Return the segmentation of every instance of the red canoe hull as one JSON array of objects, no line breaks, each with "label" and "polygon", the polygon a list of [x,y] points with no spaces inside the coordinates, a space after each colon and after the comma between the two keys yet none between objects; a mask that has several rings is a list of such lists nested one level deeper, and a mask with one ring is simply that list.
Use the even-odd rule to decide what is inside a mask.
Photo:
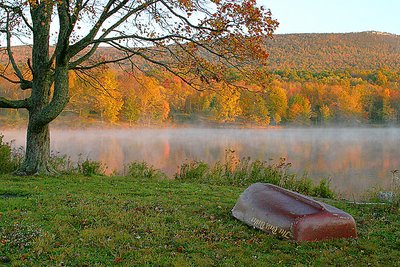
[{"label": "red canoe hull", "polygon": [[252,185],[243,192],[232,211],[233,216],[249,225],[269,233],[275,234],[284,238],[299,241],[316,241],[329,239],[346,238],[356,238],[357,235],[355,222],[352,216],[341,210],[329,205],[315,200],[295,192],[293,192],[271,184],[256,183]]}]

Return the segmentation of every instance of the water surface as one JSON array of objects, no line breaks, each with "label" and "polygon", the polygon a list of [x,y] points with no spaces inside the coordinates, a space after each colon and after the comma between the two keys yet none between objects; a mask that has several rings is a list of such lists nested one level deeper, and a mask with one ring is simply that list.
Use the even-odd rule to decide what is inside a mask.
[{"label": "water surface", "polygon": [[[179,165],[186,160],[201,160],[210,163],[224,159],[225,150],[229,148],[237,153],[239,157],[249,156],[253,159],[266,160],[284,157],[293,164],[291,170],[301,174],[305,172],[314,179],[318,180],[322,177],[329,178],[333,187],[348,197],[357,196],[366,190],[375,186],[390,186],[392,175],[391,170],[400,169],[400,128],[346,128],[318,129],[313,128],[301,129],[217,129],[179,128],[177,129],[129,129],[107,130],[96,129],[80,130],[67,130],[53,129],[51,133],[52,143],[52,150],[68,155],[74,160],[89,158],[106,163],[110,170],[124,171],[124,166],[133,161],[145,161],[164,171],[171,176],[175,173]],[[25,142],[25,132],[21,130],[2,131],[5,136],[5,140],[15,140],[15,146],[23,146]]]}]

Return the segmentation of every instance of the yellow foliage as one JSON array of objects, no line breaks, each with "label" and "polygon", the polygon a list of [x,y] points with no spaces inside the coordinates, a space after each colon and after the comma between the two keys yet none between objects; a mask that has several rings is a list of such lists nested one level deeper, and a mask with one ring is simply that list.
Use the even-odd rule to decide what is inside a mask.
[{"label": "yellow foliage", "polygon": [[215,87],[219,89],[216,98],[216,106],[214,111],[217,119],[221,121],[226,122],[234,121],[237,116],[241,115],[242,111],[239,103],[240,99],[240,92],[227,86],[222,84],[219,84]]},{"label": "yellow foliage", "polygon": [[118,85],[115,73],[110,71],[107,71],[102,78],[102,91],[95,96],[96,100],[96,105],[97,109],[101,112],[103,118],[107,121],[115,124],[118,120],[118,116],[122,108],[123,104],[122,95],[118,89]]},{"label": "yellow foliage", "polygon": [[123,108],[123,113],[126,118],[131,121],[139,121],[149,123],[153,121],[164,121],[168,119],[170,110],[170,106],[166,98],[165,88],[159,84],[159,82],[154,78],[146,76],[142,74],[135,74],[134,78],[130,79],[130,83],[126,85],[129,88],[125,88],[124,97],[126,103]]}]

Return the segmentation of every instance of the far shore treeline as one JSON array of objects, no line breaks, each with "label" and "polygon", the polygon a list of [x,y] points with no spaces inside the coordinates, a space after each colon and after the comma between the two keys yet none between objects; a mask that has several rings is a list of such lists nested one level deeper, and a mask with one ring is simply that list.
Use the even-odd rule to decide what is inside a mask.
[{"label": "far shore treeline", "polygon": [[[87,76],[76,72],[70,72],[70,102],[61,115],[61,120],[79,118],[83,121],[103,121],[115,124],[127,123],[131,125],[202,122],[207,123],[230,123],[242,125],[321,125],[344,124],[352,125],[373,124],[396,125],[400,124],[400,71],[397,59],[400,53],[394,46],[400,42],[400,37],[369,33],[278,36],[271,44],[271,66],[260,67],[256,83],[243,78],[240,73],[233,71],[229,74],[229,81],[240,86],[234,88],[218,82],[204,83],[196,91],[179,78],[173,76],[162,69],[143,67],[143,71],[129,71],[120,66],[111,66],[106,69],[99,69]],[[27,119],[26,111],[1,109],[0,114],[0,123],[4,125],[12,125]],[[0,95],[14,99],[24,97],[25,93],[1,79],[0,84]],[[23,53],[28,53],[19,47],[20,57],[23,62]],[[298,65],[297,61],[308,62],[309,66]],[[376,48],[381,46],[382,58]],[[6,63],[2,62],[0,69],[4,69]],[[338,48],[342,51],[340,55],[335,52]],[[392,59],[385,57],[388,53],[392,55]],[[112,51],[104,50],[110,52],[107,57],[112,57]]]},{"label": "far shore treeline", "polygon": [[[96,73],[96,79],[100,81],[104,87],[94,85],[80,78],[74,73],[70,73],[70,102],[61,116],[61,119],[80,117],[83,121],[93,120],[114,123],[126,122],[132,124],[188,123],[192,121],[199,121],[213,123],[232,123],[262,125],[280,125],[293,124],[297,125],[362,124],[399,124],[400,120],[400,73],[388,70],[350,72],[346,71],[329,71],[317,72],[288,70],[276,71],[267,75],[264,86],[242,84],[242,89],[233,89],[218,83],[212,84],[204,84],[204,91],[196,91],[179,79],[162,72],[128,74],[114,69]],[[0,113],[2,124],[13,125],[28,118],[25,111],[1,109]],[[17,92],[4,83],[0,83],[0,94],[9,97],[21,97]]]}]

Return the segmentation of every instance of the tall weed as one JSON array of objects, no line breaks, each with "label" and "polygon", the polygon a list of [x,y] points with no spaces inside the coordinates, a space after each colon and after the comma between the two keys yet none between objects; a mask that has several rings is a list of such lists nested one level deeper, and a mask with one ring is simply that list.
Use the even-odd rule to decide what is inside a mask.
[{"label": "tall weed", "polygon": [[252,160],[248,157],[240,159],[234,150],[225,150],[225,162],[217,162],[212,166],[200,161],[190,161],[182,164],[175,175],[175,180],[206,183],[220,185],[247,186],[253,183],[259,182],[270,183],[295,191],[308,195],[327,198],[334,198],[335,196],[329,185],[328,180],[322,180],[318,185],[314,185],[311,179],[304,176],[298,178],[297,175],[289,172],[291,165],[285,158],[280,158],[278,162],[268,161]]},{"label": "tall weed", "polygon": [[69,156],[60,154],[61,153],[57,152],[52,151],[50,156],[49,163],[52,168],[57,172],[61,174],[72,174],[77,173],[77,169],[76,164],[73,163]]}]

